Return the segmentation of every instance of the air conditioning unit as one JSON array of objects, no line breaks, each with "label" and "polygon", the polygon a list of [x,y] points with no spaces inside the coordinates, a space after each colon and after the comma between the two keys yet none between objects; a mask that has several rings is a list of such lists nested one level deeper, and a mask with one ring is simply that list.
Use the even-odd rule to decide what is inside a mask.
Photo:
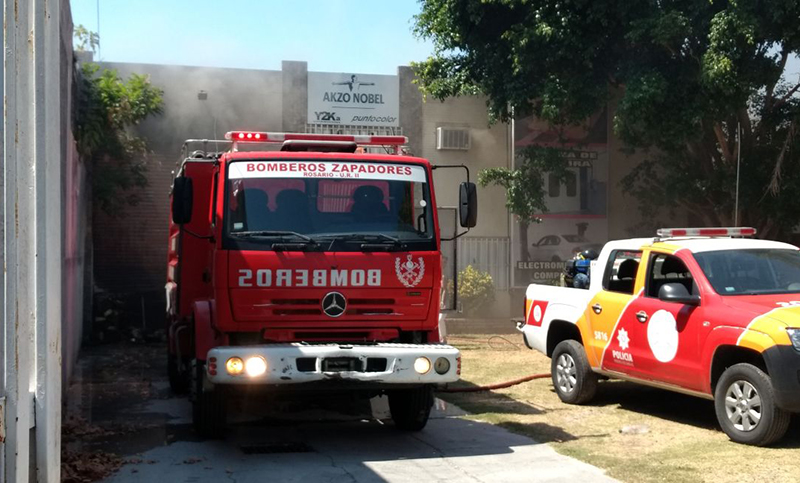
[{"label": "air conditioning unit", "polygon": [[470,137],[468,128],[444,127],[437,127],[436,132],[436,150],[470,150]]}]

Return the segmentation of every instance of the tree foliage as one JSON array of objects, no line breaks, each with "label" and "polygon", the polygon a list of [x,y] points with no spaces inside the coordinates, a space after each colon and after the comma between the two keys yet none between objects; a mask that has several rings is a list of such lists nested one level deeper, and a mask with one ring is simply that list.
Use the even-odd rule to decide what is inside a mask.
[{"label": "tree foliage", "polygon": [[[458,274],[458,295],[462,310],[465,314],[472,315],[476,314],[481,308],[484,308],[494,300],[495,296],[495,288],[492,276],[487,272],[482,271],[470,265],[469,265]],[[452,280],[451,282],[450,290],[452,290]]]},{"label": "tree foliage", "polygon": [[523,224],[540,221],[536,216],[547,211],[545,199],[545,173],[550,173],[556,176],[560,181],[564,181],[567,174],[567,169],[561,151],[551,148],[527,147],[517,153],[520,161],[517,168],[512,170],[504,167],[489,168],[480,172],[478,176],[478,181],[481,186],[495,185],[500,186],[506,190],[506,205],[510,212],[518,217]]},{"label": "tree foliage", "polygon": [[[606,0],[422,0],[422,11],[415,19],[415,34],[434,41],[435,56],[416,66],[422,88],[436,99],[478,91],[487,95],[491,115],[509,120],[512,105],[518,115],[535,115],[554,124],[573,124],[602,108],[612,96],[619,100],[613,121],[615,132],[629,148],[647,150],[648,159],[623,180],[623,187],[640,198],[642,207],[681,206],[707,225],[732,224],[738,148],[741,148],[740,222],[757,225],[765,236],[784,236],[800,218],[800,198],[794,195],[800,188],[800,79],[787,70],[787,61],[800,52],[800,0],[633,0],[625,2]],[[736,133],[741,125],[741,144]]]},{"label": "tree foliage", "polygon": [[[94,201],[109,215],[120,215],[126,204],[136,204],[139,200],[136,188],[142,188],[147,185],[146,164],[149,153],[145,139],[134,135],[131,129],[149,116],[160,114],[163,110],[163,91],[153,86],[147,76],[134,74],[124,81],[115,70],[102,69],[95,63],[82,64],[78,87],[75,136],[79,155],[92,164],[92,185]],[[89,46],[97,47],[96,34],[89,33]],[[76,30],[76,40],[80,29],[80,25]]]}]

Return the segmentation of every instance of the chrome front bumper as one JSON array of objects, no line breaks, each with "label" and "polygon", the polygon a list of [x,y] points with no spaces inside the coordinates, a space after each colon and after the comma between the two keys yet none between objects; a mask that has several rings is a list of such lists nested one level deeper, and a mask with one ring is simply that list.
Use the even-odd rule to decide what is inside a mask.
[{"label": "chrome front bumper", "polygon": [[[334,380],[382,384],[443,384],[458,381],[460,374],[460,351],[452,346],[441,344],[406,344],[382,343],[371,345],[287,343],[251,346],[229,346],[217,347],[208,351],[206,369],[208,381],[215,384],[250,385],[285,385]],[[246,374],[232,375],[226,371],[226,362],[234,356],[244,360],[260,355],[266,362],[267,368],[264,374],[252,377]],[[430,369],[422,375],[413,367],[418,357],[426,357],[431,363]],[[443,374],[437,373],[435,366],[438,359],[445,359],[450,368]]]}]

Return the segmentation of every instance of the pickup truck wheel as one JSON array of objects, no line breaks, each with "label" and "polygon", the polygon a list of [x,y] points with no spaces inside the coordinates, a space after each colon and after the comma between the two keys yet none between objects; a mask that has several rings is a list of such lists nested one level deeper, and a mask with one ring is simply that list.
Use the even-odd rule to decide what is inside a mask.
[{"label": "pickup truck wheel", "polygon": [[575,340],[565,340],[558,344],[553,352],[551,362],[551,374],[554,387],[559,397],[563,402],[571,404],[583,404],[588,402],[595,396],[599,377],[592,371],[585,354],[583,346]]},{"label": "pickup truck wheel", "polygon": [[205,377],[205,363],[194,360],[192,366],[192,414],[194,430],[202,437],[212,439],[220,439],[224,436],[227,420],[227,400],[225,392],[222,387],[217,387],[210,391],[203,391]]},{"label": "pickup truck wheel", "polygon": [[777,441],[787,432],[791,417],[789,413],[776,406],[771,378],[756,366],[744,362],[732,366],[723,373],[717,384],[714,397],[716,414],[722,429],[733,441],[750,445],[765,446]]},{"label": "pickup truck wheel", "polygon": [[430,385],[418,388],[392,391],[388,393],[389,406],[392,419],[398,429],[409,431],[418,431],[423,429],[427,424],[433,403],[433,391]]}]

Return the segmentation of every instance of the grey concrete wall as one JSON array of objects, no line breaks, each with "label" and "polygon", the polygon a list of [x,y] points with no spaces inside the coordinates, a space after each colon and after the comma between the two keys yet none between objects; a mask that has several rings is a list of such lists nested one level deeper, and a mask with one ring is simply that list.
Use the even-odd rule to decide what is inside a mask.
[{"label": "grey concrete wall", "polygon": [[290,61],[282,61],[282,103],[283,107],[282,116],[282,131],[287,132],[304,132],[307,121],[308,107],[308,70],[306,62]]},{"label": "grey concrete wall", "polygon": [[[428,159],[434,164],[463,164],[469,167],[472,181],[477,182],[478,172],[491,167],[509,167],[509,126],[500,122],[490,126],[484,97],[470,96],[448,99],[444,102],[430,99],[422,104],[422,129],[419,155]],[[478,186],[479,211],[478,225],[470,231],[469,236],[482,237],[506,237],[510,235],[508,214],[505,204],[505,192],[502,188],[494,186],[483,188]],[[434,179],[438,206],[457,206],[459,183],[465,179],[463,170],[442,169],[435,172]],[[471,146],[469,150],[436,150],[436,131],[437,127],[464,127],[469,129]]]},{"label": "grey concrete wall", "polygon": [[414,155],[421,156],[423,143],[422,135],[423,123],[423,97],[417,85],[413,83],[415,76],[411,67],[407,66],[398,66],[400,111],[399,118],[400,125],[403,129],[403,133],[409,140],[409,145],[410,153]]},{"label": "grey concrete wall", "polygon": [[[146,120],[138,127],[138,133],[147,138],[150,148],[158,154],[174,156],[177,161],[183,141],[190,138],[222,139],[225,132],[240,129],[268,131],[281,131],[283,126],[282,73],[278,71],[194,67],[166,65],[117,63],[101,62],[101,67],[117,70],[123,78],[133,73],[147,75],[153,84],[164,91],[165,110],[163,114]],[[203,90],[207,97],[204,101],[197,97]]]}]

